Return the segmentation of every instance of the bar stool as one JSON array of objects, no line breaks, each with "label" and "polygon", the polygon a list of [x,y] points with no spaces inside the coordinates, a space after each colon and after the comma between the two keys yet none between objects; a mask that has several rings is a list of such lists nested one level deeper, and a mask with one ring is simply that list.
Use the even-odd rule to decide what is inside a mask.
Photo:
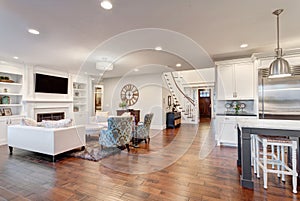
[{"label": "bar stool", "polygon": [[[277,173],[278,178],[282,175],[281,179],[285,182],[285,175],[292,175],[293,193],[297,193],[297,178],[298,174],[296,168],[296,158],[297,142],[298,141],[280,137],[263,136],[255,135],[255,160],[254,169],[256,167],[257,177],[260,178],[259,172],[259,168],[262,168],[263,172],[264,188],[267,189],[267,173]],[[292,152],[292,170],[285,161],[285,148],[290,147]],[[272,153],[268,153],[267,150],[268,146],[271,146]],[[277,149],[277,154],[274,153],[274,147],[278,148]],[[260,143],[263,149],[262,154],[260,151]],[[272,169],[268,168],[268,164],[271,165]],[[278,169],[274,169],[274,165],[276,165]]]}]

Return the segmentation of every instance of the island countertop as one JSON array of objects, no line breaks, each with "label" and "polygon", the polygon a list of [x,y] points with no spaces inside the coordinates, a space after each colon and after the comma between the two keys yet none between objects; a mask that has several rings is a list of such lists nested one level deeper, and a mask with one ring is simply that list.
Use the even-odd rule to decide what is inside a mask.
[{"label": "island countertop", "polygon": [[242,127],[247,128],[260,128],[275,129],[294,130],[300,130],[300,121],[294,120],[281,120],[263,119],[249,119],[246,121],[242,120],[244,119],[239,120],[238,118],[237,122],[239,127],[242,128]]},{"label": "island countertop", "polygon": [[[250,119],[246,120],[240,119],[242,120],[237,120],[238,127],[237,131],[238,137],[238,156],[237,165],[241,167],[241,186],[248,188],[253,189],[254,186],[252,178],[251,161],[251,135],[255,134],[258,135],[279,136],[283,136],[293,138],[300,138],[300,127],[299,125],[300,121],[294,120],[281,120],[259,119]],[[298,155],[300,155],[300,149],[298,149]],[[298,161],[298,166],[300,166],[300,161]]]}]

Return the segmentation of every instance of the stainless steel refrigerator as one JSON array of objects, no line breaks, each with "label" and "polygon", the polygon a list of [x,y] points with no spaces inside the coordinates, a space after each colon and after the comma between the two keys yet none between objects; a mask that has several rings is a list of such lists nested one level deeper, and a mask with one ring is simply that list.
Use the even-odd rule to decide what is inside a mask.
[{"label": "stainless steel refrigerator", "polygon": [[300,66],[292,67],[292,73],[294,73],[294,76],[285,78],[274,78],[272,79],[268,78],[268,69],[260,69],[258,73],[258,77],[259,109],[259,118],[270,119],[279,119],[296,120],[300,120]]}]

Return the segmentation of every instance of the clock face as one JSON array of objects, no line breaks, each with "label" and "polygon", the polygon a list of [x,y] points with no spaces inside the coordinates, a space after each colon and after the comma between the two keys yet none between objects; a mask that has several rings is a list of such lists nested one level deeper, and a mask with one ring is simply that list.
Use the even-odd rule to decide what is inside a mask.
[{"label": "clock face", "polygon": [[131,84],[128,84],[124,86],[121,90],[120,97],[121,95],[121,100],[127,103],[128,106],[132,106],[133,105],[137,102],[139,95],[139,93],[137,87]]}]

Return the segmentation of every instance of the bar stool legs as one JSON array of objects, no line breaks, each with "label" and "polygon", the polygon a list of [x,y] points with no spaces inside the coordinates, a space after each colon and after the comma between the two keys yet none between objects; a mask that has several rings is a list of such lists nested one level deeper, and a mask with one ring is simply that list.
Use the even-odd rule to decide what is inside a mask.
[{"label": "bar stool legs", "polygon": [[[267,189],[268,173],[277,173],[277,176],[281,178],[284,183],[285,179],[285,175],[291,175],[292,177],[293,193],[297,193],[297,178],[298,174],[296,168],[296,164],[297,160],[296,159],[297,141],[284,138],[259,136],[257,134],[254,138],[254,149],[255,147],[254,156],[254,162],[253,160],[254,168],[254,172],[256,172],[258,178],[260,178],[260,168],[262,169],[263,173],[264,188]],[[285,161],[285,147],[290,147],[292,151],[292,170]],[[271,148],[271,153],[268,153],[268,146],[272,147]],[[260,143],[262,146],[262,154],[260,151]],[[275,154],[275,146],[276,148],[277,154]],[[277,168],[275,170],[275,164]]]}]

